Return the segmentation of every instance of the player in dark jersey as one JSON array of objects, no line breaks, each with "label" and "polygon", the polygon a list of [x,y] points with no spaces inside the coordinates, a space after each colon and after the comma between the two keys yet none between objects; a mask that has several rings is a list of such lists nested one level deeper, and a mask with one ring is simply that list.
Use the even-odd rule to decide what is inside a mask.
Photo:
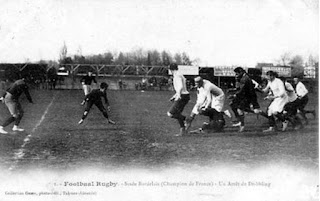
[{"label": "player in dark jersey", "polygon": [[85,95],[88,95],[91,91],[92,90],[91,86],[92,82],[96,83],[97,85],[97,82],[94,76],[92,76],[92,72],[87,72],[89,73],[80,80],[80,81],[82,85],[84,92]]},{"label": "player in dark jersey", "polygon": [[78,123],[78,124],[82,124],[84,120],[87,116],[90,110],[93,105],[96,105],[98,108],[103,114],[110,124],[115,124],[115,122],[110,119],[109,118],[108,113],[103,104],[101,98],[102,96],[105,100],[105,102],[107,106],[108,111],[110,111],[109,101],[108,100],[107,96],[106,91],[108,87],[108,84],[104,82],[102,82],[99,89],[95,89],[85,96],[85,100],[84,98],[83,104],[86,103],[86,105],[85,110],[81,119]]},{"label": "player in dark jersey", "polygon": [[5,134],[9,133],[3,129],[7,126],[9,125],[13,122],[15,122],[12,130],[15,131],[24,131],[24,129],[18,127],[23,116],[24,112],[21,105],[19,101],[19,98],[23,92],[25,94],[27,98],[30,103],[33,103],[32,99],[29,92],[28,87],[24,80],[25,79],[20,79],[16,81],[7,89],[5,94],[1,97],[1,101],[4,102],[9,111],[11,115],[11,117],[7,118],[4,123],[0,126],[0,133]]},{"label": "player in dark jersey", "polygon": [[[235,94],[229,97],[233,99],[230,105],[230,106],[236,117],[238,122],[232,125],[235,126],[239,126],[239,132],[243,132],[244,130],[244,116],[246,111],[248,112],[252,112],[256,114],[262,113],[261,112],[260,107],[257,100],[257,96],[255,92],[255,88],[253,83],[250,77],[247,75],[245,70],[241,67],[236,67],[234,71],[236,75],[236,79],[238,80],[238,85],[237,90]],[[251,109],[251,105],[253,108],[253,112]]]}]

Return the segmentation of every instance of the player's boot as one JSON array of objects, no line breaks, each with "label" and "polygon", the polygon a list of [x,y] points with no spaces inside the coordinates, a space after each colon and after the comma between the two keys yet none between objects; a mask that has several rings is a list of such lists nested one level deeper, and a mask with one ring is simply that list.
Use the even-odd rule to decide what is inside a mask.
[{"label": "player's boot", "polygon": [[238,133],[239,132],[240,133],[244,132],[245,128],[244,126],[240,126],[239,129]]},{"label": "player's boot", "polygon": [[193,119],[186,118],[185,123],[185,129],[186,133],[188,133],[191,126],[192,120]]},{"label": "player's boot", "polygon": [[113,124],[114,126],[115,122],[113,121],[114,120],[108,119],[108,123]]},{"label": "player's boot", "polygon": [[82,124],[84,120],[82,118],[78,123],[78,124]]},{"label": "player's boot", "polygon": [[8,132],[4,130],[3,126],[0,126],[0,133],[3,134],[8,134]]},{"label": "player's boot", "polygon": [[283,125],[282,130],[283,132],[287,130],[288,124],[289,122],[287,120],[283,122],[282,125]]},{"label": "player's boot", "polygon": [[184,127],[182,128],[180,128],[180,130],[179,134],[174,135],[178,137],[185,135],[186,135],[186,131]]},{"label": "player's boot", "polygon": [[275,128],[274,127],[270,127],[267,129],[262,131],[265,133],[275,132]]},{"label": "player's boot", "polygon": [[232,116],[229,110],[225,110],[223,113],[230,118],[232,118]]},{"label": "player's boot", "polygon": [[241,126],[241,122],[240,121],[231,125],[234,127],[236,127]]},{"label": "player's boot", "polygon": [[24,129],[17,127],[19,126],[14,125],[12,129],[13,131],[17,131],[21,132],[25,130]]}]

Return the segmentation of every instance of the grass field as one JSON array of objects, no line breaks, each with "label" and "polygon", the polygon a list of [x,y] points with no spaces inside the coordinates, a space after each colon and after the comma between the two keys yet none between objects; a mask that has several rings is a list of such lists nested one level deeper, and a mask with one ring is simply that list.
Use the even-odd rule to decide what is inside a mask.
[{"label": "grass field", "polygon": [[[231,128],[231,119],[226,118],[227,124],[224,132],[178,137],[173,136],[179,131],[178,123],[165,115],[171,104],[168,100],[174,92],[164,91],[107,91],[111,107],[110,117],[118,124],[110,126],[96,107],[94,106],[85,122],[81,125],[77,124],[82,114],[84,107],[80,105],[83,95],[81,90],[39,90],[32,93],[35,104],[29,104],[26,100],[22,100],[25,115],[20,125],[27,130],[21,133],[13,133],[0,136],[0,152],[1,168],[14,170],[39,169],[56,170],[73,169],[81,167],[97,167],[110,169],[134,167],[151,169],[155,168],[184,167],[198,166],[202,167],[229,164],[251,168],[274,162],[300,167],[318,168],[318,122],[310,115],[310,123],[303,130],[295,131],[279,132],[272,134],[267,134],[260,132],[267,127],[267,120],[262,117],[258,118],[254,115],[246,115],[246,132],[237,134],[237,128]],[[192,92],[190,101],[184,111],[185,115],[189,114],[196,99],[196,93]],[[307,108],[317,109],[317,95],[311,95]],[[197,129],[206,118],[198,115],[191,128]],[[0,104],[1,113],[0,122],[4,120],[9,114],[4,104]],[[266,102],[260,101],[262,108],[266,107]],[[11,130],[11,126],[5,129]]]}]

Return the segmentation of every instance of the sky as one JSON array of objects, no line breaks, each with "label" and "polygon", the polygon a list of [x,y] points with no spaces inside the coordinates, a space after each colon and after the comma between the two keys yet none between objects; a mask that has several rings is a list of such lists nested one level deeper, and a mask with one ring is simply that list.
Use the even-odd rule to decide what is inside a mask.
[{"label": "sky", "polygon": [[318,57],[319,53],[319,0],[190,0],[34,0],[0,0],[0,63],[19,63],[28,61],[33,62],[41,60],[58,60],[61,47],[65,43],[68,49],[68,57],[77,54],[81,48],[82,55],[102,54],[108,51],[115,52],[125,52],[140,48],[147,50],[165,50],[171,53],[180,53],[185,52],[193,59],[199,59],[201,66],[230,65],[254,66],[258,63],[276,63],[283,54],[301,55],[306,59],[311,55]]}]

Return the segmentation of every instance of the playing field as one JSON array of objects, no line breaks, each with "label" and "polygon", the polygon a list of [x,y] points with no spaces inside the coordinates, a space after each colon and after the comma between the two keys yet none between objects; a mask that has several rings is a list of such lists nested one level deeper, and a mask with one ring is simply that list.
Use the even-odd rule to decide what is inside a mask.
[{"label": "playing field", "polygon": [[[177,121],[168,117],[166,113],[172,103],[167,100],[174,94],[169,91],[107,91],[111,107],[110,117],[118,124],[114,125],[108,124],[98,109],[94,106],[85,122],[81,125],[77,124],[82,114],[84,107],[80,105],[83,95],[81,90],[33,90],[32,94],[35,104],[29,104],[26,100],[22,100],[25,115],[20,125],[27,131],[20,133],[10,133],[10,135],[0,135],[0,163],[3,169],[16,171],[29,169],[63,170],[87,167],[96,167],[108,169],[130,168],[130,167],[151,169],[158,168],[204,166],[204,167],[228,164],[235,166],[256,167],[270,163],[280,163],[297,167],[318,168],[318,120],[313,120],[313,116],[309,115],[310,123],[303,130],[295,131],[279,132],[272,134],[267,134],[260,132],[268,126],[265,118],[254,115],[246,115],[247,132],[237,134],[237,128],[231,128],[231,119],[226,118],[227,124],[224,132],[201,135],[193,135],[182,137],[175,137],[179,130]],[[318,98],[316,94],[310,94],[308,108],[317,109]],[[192,91],[191,100],[185,109],[183,114],[189,114],[196,99],[196,94]],[[1,123],[9,114],[4,104],[0,104],[1,114],[0,119]],[[206,118],[202,116],[198,116],[192,125],[192,129],[198,128]],[[262,108],[266,108],[267,102],[260,101]],[[10,131],[11,126],[5,129]]]}]

